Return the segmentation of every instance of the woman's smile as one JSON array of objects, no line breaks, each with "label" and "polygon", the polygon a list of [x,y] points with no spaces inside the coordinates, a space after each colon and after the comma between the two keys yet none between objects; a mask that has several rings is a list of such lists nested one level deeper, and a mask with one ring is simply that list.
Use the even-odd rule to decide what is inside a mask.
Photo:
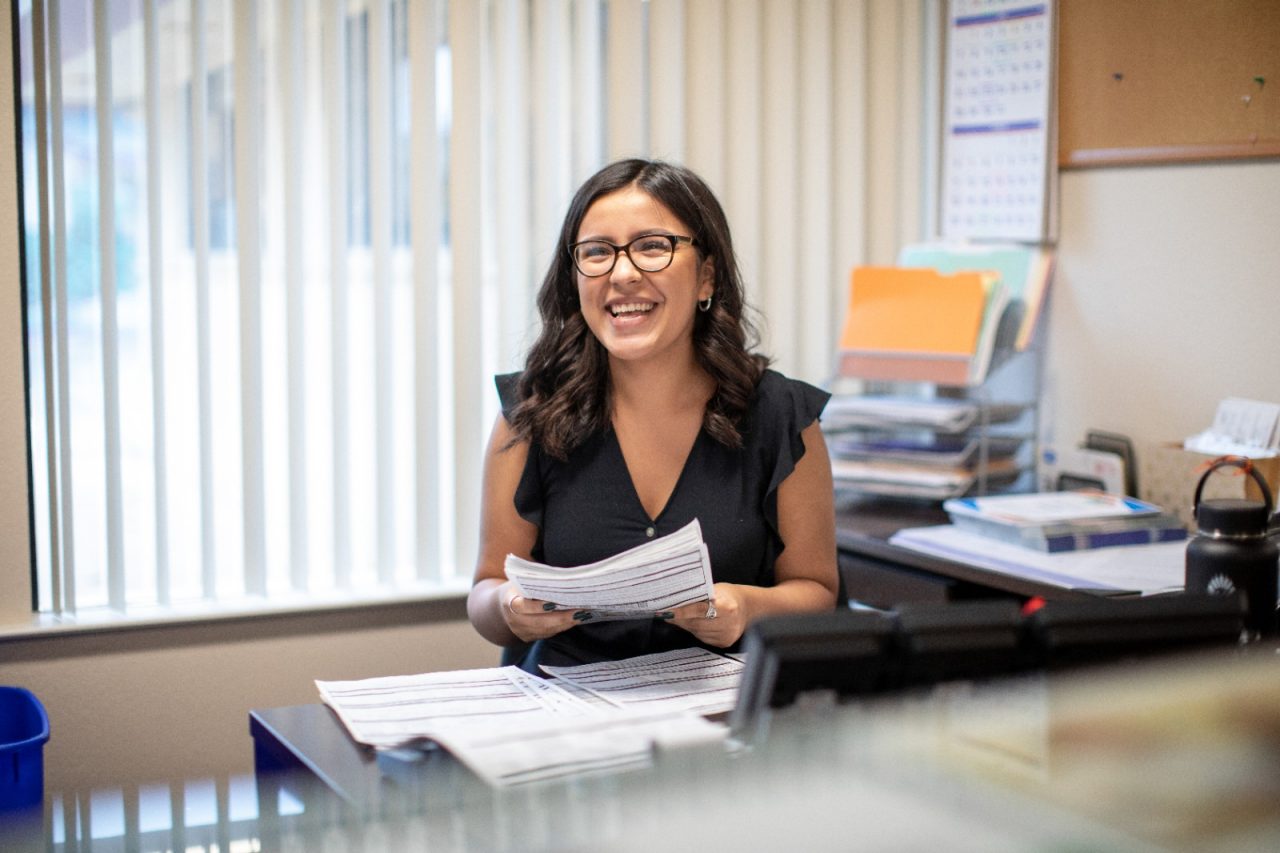
[{"label": "woman's smile", "polygon": [[612,325],[618,329],[632,329],[642,325],[648,320],[658,306],[654,301],[629,299],[625,301],[610,303],[605,308],[613,318]]}]

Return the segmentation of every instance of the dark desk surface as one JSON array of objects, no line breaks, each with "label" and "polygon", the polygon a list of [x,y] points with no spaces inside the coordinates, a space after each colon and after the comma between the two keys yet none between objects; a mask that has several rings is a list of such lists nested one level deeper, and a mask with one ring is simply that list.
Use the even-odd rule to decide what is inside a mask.
[{"label": "dark desk surface", "polygon": [[1025,599],[1035,596],[1051,599],[1079,599],[1088,597],[1088,593],[1070,590],[965,563],[945,559],[889,544],[888,539],[900,529],[948,523],[947,513],[936,503],[878,498],[843,499],[837,506],[837,544],[841,558],[841,568],[850,598],[880,607],[890,607],[906,601],[964,599],[1009,596]]},{"label": "dark desk surface", "polygon": [[287,777],[307,778],[310,773],[329,791],[346,803],[362,808],[377,801],[383,782],[373,751],[358,744],[347,735],[341,722],[326,705],[319,704],[305,705],[250,711],[249,730],[255,746],[255,770],[260,776],[272,773]]}]

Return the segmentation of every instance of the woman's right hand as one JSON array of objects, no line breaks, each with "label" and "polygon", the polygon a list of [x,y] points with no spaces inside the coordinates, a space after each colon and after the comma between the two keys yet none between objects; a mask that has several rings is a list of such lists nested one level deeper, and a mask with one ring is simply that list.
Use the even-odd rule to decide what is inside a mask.
[{"label": "woman's right hand", "polygon": [[573,610],[556,610],[554,604],[521,596],[514,583],[508,581],[499,587],[496,597],[504,620],[511,632],[524,642],[532,642],[554,636],[580,623]]}]

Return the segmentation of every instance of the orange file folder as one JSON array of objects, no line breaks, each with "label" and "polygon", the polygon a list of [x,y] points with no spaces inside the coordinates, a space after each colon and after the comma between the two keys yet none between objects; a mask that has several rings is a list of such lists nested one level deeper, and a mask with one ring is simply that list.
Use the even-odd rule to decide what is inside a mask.
[{"label": "orange file folder", "polygon": [[925,268],[859,266],[851,275],[849,306],[840,345],[840,370],[845,375],[871,379],[928,381],[952,385],[967,385],[992,280],[979,271],[945,274]]}]

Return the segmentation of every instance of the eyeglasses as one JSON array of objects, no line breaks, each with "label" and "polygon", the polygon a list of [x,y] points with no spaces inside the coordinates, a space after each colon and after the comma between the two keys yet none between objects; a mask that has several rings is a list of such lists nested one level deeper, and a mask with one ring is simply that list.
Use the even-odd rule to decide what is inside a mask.
[{"label": "eyeglasses", "polygon": [[682,242],[693,245],[694,241],[692,237],[662,234],[648,234],[636,238],[624,245],[618,245],[602,240],[588,240],[569,246],[569,252],[578,271],[586,277],[597,277],[610,273],[614,267],[619,253],[625,253],[633,266],[642,272],[658,272],[668,267],[672,262],[677,244]]}]

